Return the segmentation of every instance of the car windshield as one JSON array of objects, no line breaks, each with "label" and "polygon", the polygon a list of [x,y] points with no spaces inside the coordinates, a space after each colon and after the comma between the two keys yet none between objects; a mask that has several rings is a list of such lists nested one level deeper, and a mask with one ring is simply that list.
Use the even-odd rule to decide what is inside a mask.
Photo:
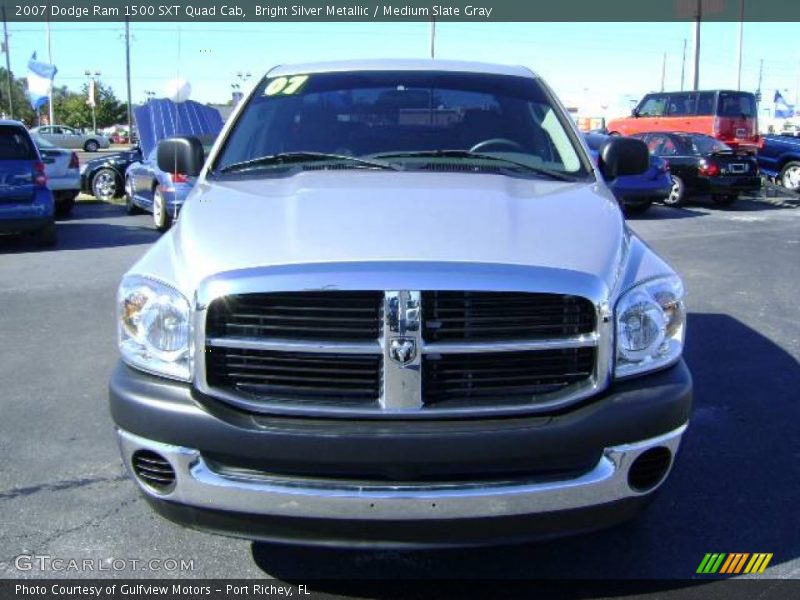
[{"label": "car windshield", "polygon": [[554,106],[540,83],[534,78],[473,73],[420,71],[366,71],[315,74],[265,78],[259,85],[231,131],[214,165],[213,173],[288,171],[303,167],[322,168],[335,164],[335,168],[377,168],[410,170],[453,167],[468,173],[488,169],[564,179],[588,176],[586,165],[565,117]]},{"label": "car windshield", "polygon": [[689,137],[689,142],[691,146],[693,154],[700,155],[704,155],[725,152],[732,152],[732,148],[717,139],[707,136],[694,135]]},{"label": "car windshield", "polygon": [[46,148],[50,149],[57,148],[57,146],[47,140],[37,133],[31,135],[36,145],[40,148]]},{"label": "car windshield", "polygon": [[0,160],[34,160],[38,157],[27,133],[19,127],[2,125],[0,128]]},{"label": "car windshield", "polygon": [[756,116],[757,112],[755,100],[754,96],[750,93],[732,92],[720,92],[718,103],[718,115],[722,117],[737,117],[752,118]]}]

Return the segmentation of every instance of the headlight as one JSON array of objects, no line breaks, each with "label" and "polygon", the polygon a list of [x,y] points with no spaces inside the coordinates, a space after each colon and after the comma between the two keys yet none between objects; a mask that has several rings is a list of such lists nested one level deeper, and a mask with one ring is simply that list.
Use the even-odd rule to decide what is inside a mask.
[{"label": "headlight", "polygon": [[686,316],[683,299],[684,293],[683,284],[677,276],[668,276],[647,281],[637,285],[625,293],[617,303],[615,314],[616,324],[616,345],[617,351],[615,373],[616,377],[626,377],[665,367],[677,361],[681,355],[683,346]]},{"label": "headlight", "polygon": [[189,302],[178,291],[157,281],[137,276],[124,277],[118,295],[118,323],[120,351],[123,359],[131,366],[166,377],[188,381],[191,376],[191,360],[190,351],[191,331]]}]

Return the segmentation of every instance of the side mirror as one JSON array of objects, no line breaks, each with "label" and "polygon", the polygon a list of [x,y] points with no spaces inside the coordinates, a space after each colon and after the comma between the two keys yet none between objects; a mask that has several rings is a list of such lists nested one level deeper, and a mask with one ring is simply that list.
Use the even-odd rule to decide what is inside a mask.
[{"label": "side mirror", "polygon": [[203,147],[201,141],[194,136],[170,138],[162,141],[157,145],[157,165],[160,170],[170,173],[178,173],[193,177],[199,175],[205,160]]},{"label": "side mirror", "polygon": [[631,114],[633,117],[637,118],[641,115],[640,114],[638,107],[636,107],[632,109]]},{"label": "side mirror", "polygon": [[614,137],[604,144],[599,153],[598,166],[606,181],[611,181],[620,176],[642,174],[648,169],[650,157],[647,146],[639,139]]}]

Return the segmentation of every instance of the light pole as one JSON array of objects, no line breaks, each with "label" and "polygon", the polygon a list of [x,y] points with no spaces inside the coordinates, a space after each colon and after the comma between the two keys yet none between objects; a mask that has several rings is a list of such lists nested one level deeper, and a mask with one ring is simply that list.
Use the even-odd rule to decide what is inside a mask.
[{"label": "light pole", "polygon": [[242,100],[244,93],[242,90],[252,75],[249,71],[243,72],[239,70],[236,74],[236,78],[240,81],[231,83],[232,95],[232,104],[234,107]]},{"label": "light pole", "polygon": [[87,103],[91,107],[92,115],[92,127],[93,133],[96,133],[97,128],[96,123],[96,82],[102,73],[98,71],[85,70],[85,74],[89,81],[89,96]]}]

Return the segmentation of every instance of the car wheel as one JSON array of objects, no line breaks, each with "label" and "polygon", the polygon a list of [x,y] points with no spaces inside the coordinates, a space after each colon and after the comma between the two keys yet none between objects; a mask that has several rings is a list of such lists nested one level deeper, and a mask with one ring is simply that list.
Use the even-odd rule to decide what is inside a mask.
[{"label": "car wheel", "polygon": [[36,243],[41,247],[52,247],[56,245],[57,238],[56,231],[56,226],[54,223],[48,225],[36,233]]},{"label": "car wheel", "polygon": [[60,195],[56,200],[55,205],[55,214],[57,218],[64,218],[69,216],[72,212],[76,202],[76,196],[70,193]]},{"label": "car wheel", "polygon": [[781,185],[785,188],[796,192],[800,192],[800,162],[790,162],[785,165],[781,171],[779,178]]},{"label": "car wheel", "polygon": [[623,210],[626,215],[639,215],[644,213],[652,207],[652,202],[643,202],[634,204],[624,205]]},{"label": "car wheel", "polygon": [[88,152],[94,152],[98,151],[99,147],[99,143],[95,140],[88,140],[84,145],[84,150]]},{"label": "car wheel", "polygon": [[171,222],[171,216],[169,213],[164,196],[159,185],[155,187],[153,194],[153,219],[155,228],[159,231],[163,232],[170,228]]},{"label": "car wheel", "polygon": [[716,205],[721,206],[729,206],[733,204],[738,198],[738,194],[733,194],[721,195],[711,195],[712,202]]},{"label": "car wheel", "polygon": [[673,207],[679,207],[683,205],[685,200],[685,186],[683,180],[679,177],[671,174],[672,186],[669,194],[663,201],[665,205]]},{"label": "car wheel", "polygon": [[96,199],[103,201],[109,201],[118,195],[118,180],[117,175],[112,169],[104,168],[98,171],[94,176],[92,180],[92,192]]}]

